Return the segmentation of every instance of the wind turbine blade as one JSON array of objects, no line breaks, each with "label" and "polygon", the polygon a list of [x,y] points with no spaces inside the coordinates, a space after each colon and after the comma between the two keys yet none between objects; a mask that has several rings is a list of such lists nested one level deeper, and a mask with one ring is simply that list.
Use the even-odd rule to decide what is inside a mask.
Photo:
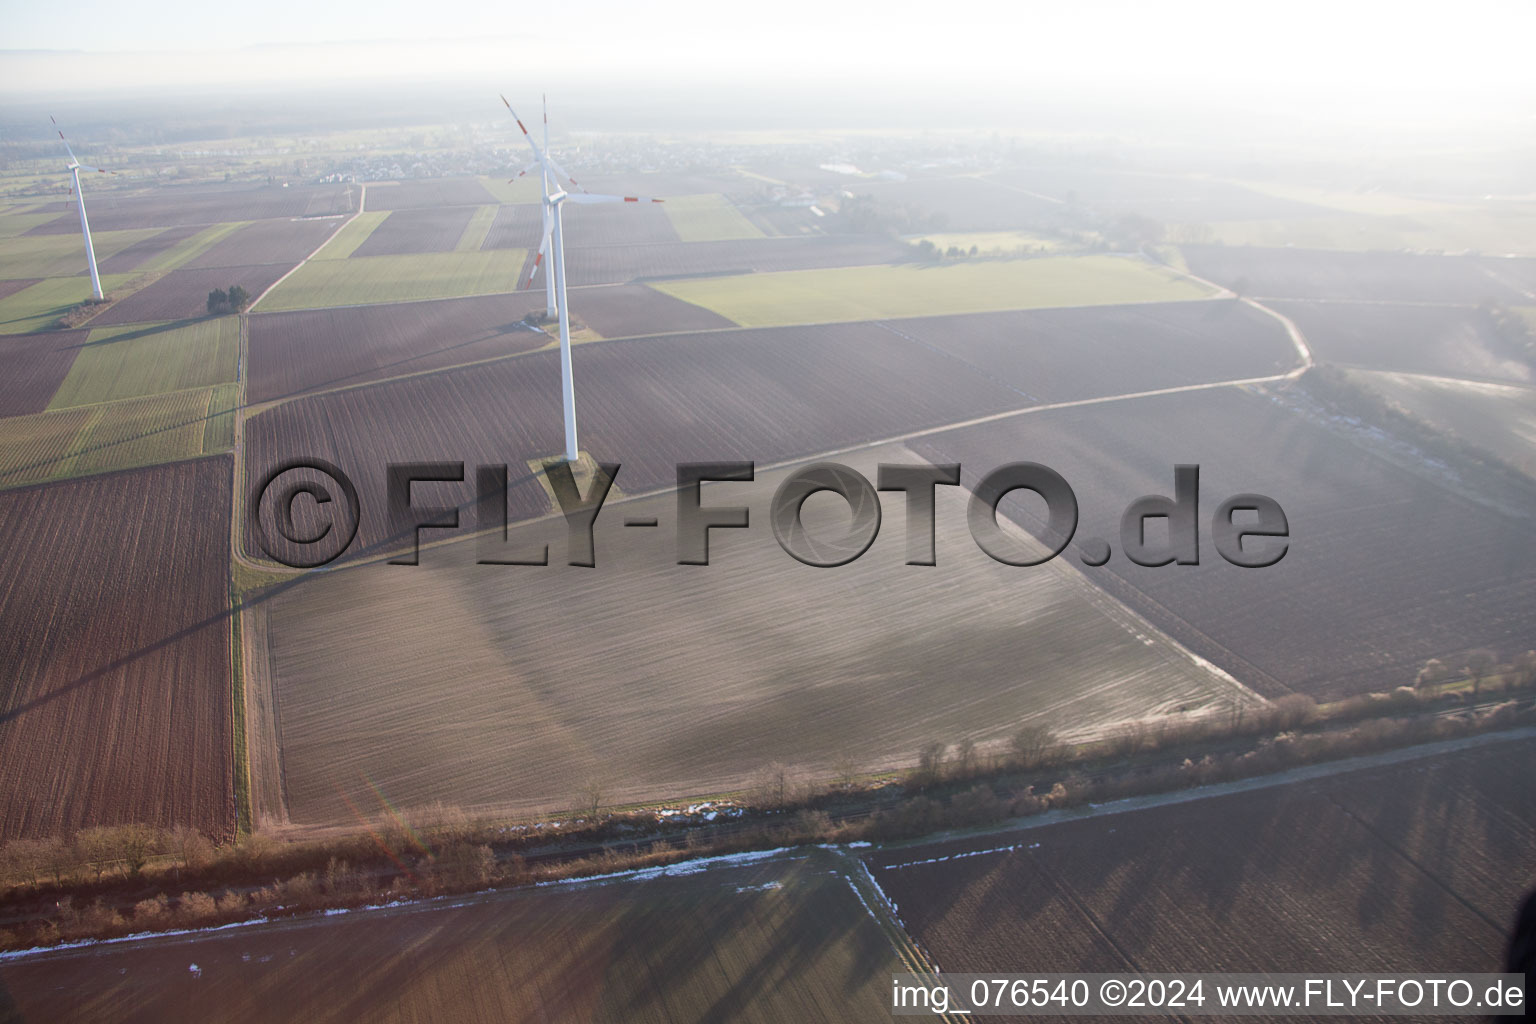
[{"label": "wind turbine blade", "polygon": [[53,124],[70,157],[72,163],[79,163],[67,141],[62,131],[59,127],[55,119],[50,114],[50,120]]},{"label": "wind turbine blade", "polygon": [[504,95],[501,96],[502,101],[524,135],[534,153],[537,160],[542,163],[546,161],[546,155],[539,147]]},{"label": "wind turbine blade", "polygon": [[516,175],[507,181],[510,183],[528,174],[533,171],[537,170],[542,166],[539,160],[535,160],[525,167]]},{"label": "wind turbine blade", "polygon": [[530,287],[537,273],[550,244],[552,227],[543,236],[524,288]]},{"label": "wind turbine blade", "polygon": [[546,153],[544,156],[550,168],[557,173],[559,177],[562,177],[569,181],[572,186],[584,193],[586,192],[585,188],[578,183],[554,158]]},{"label": "wind turbine blade", "polygon": [[564,201],[579,204],[641,203],[661,203],[665,200],[648,197],[595,194],[583,192],[584,193],[569,193]]}]

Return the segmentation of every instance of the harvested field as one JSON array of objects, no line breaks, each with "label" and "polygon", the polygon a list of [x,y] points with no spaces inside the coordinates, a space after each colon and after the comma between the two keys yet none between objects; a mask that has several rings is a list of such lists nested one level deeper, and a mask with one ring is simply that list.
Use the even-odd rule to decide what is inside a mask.
[{"label": "harvested field", "polygon": [[46,408],[75,361],[78,348],[86,339],[87,331],[60,331],[34,335],[0,336],[0,418],[41,412]]},{"label": "harvested field", "polygon": [[385,211],[434,207],[495,204],[498,200],[475,177],[402,181],[397,184],[368,183],[367,206],[369,210]]},{"label": "harvested field", "polygon": [[1016,228],[1045,228],[1057,226],[1067,218],[1067,212],[1061,205],[987,179],[963,176],[950,178],[917,179],[901,182],[849,181],[845,186],[857,196],[870,196],[882,209],[905,210],[915,229],[942,231],[989,231]]},{"label": "harvested field", "polygon": [[[174,227],[183,225],[298,217],[346,212],[345,185],[249,186],[165,186],[137,194],[85,192],[85,201],[93,232],[146,227]],[[58,213],[58,217],[29,231],[31,235],[79,233],[73,202],[59,201],[42,206],[37,212]]]},{"label": "harvested field", "polygon": [[663,208],[680,240],[687,242],[723,241],[761,238],[764,233],[742,214],[738,208],[723,195],[714,194],[676,196],[668,199]]},{"label": "harvested field", "polygon": [[345,259],[351,256],[383,222],[390,214],[386,211],[366,211],[347,221],[314,257],[315,260]]},{"label": "harvested field", "polygon": [[[765,464],[1028,404],[1019,394],[957,368],[952,359],[868,323],[680,335],[580,345],[573,350],[583,447],[600,458],[625,464],[623,487],[633,491],[672,484],[677,461],[752,459]],[[498,362],[287,402],[250,419],[246,425],[247,476],[255,480],[283,459],[303,454],[329,459],[358,480],[365,515],[357,545],[373,544],[384,536],[382,467],[389,461],[448,458],[522,465],[526,459],[547,457],[561,449],[557,351],[551,350]],[[547,504],[539,484],[529,481],[512,493],[512,516],[519,519],[543,513]]]},{"label": "harvested field", "polygon": [[1483,258],[1479,264],[1484,273],[1497,280],[1522,293],[1526,302],[1536,301],[1536,258]]},{"label": "harvested field", "polygon": [[232,461],[219,457],[0,494],[0,533],[9,539],[0,587],[0,826],[3,837],[53,835],[90,825],[130,822],[189,825],[226,837],[234,827],[228,592],[228,534]]},{"label": "harvested field", "polygon": [[491,177],[483,176],[478,179],[483,188],[492,195],[498,204],[537,204],[541,202],[540,193],[541,183],[538,175],[529,174],[510,180],[504,177]]},{"label": "harvested field", "polygon": [[627,195],[641,195],[666,199],[670,203],[672,199],[712,193],[730,194],[755,191],[757,183],[735,171],[705,172],[675,171],[667,170],[651,172],[584,173],[578,168],[573,168],[584,187],[595,193]]},{"label": "harvested field", "polygon": [[237,316],[226,316],[151,325],[91,329],[88,340],[76,342],[78,355],[48,408],[56,409],[207,386],[235,380],[238,359],[239,323]]},{"label": "harvested field", "polygon": [[263,264],[282,264],[286,267],[294,265],[314,251],[343,224],[340,218],[319,219],[276,219],[255,222],[239,229],[185,264],[186,268],[209,268],[242,267]]},{"label": "harvested field", "polygon": [[[0,278],[21,278],[30,279],[87,275],[89,270],[77,220],[74,235],[24,236],[0,240]],[[160,232],[154,228],[118,231],[98,231],[93,224],[92,237],[98,261],[98,271],[102,270],[100,263],[115,253],[152,238]]]},{"label": "harvested field", "polygon": [[1302,219],[1327,215],[1332,211],[1310,203],[1259,192],[1235,183],[1197,177],[1063,165],[1045,165],[1002,172],[994,177],[998,183],[1072,202],[1109,218],[1135,213],[1164,222],[1202,223],[1269,218]]},{"label": "harvested field", "polygon": [[489,252],[447,252],[345,259],[312,260],[303,265],[257,307],[263,311],[329,307],[354,304],[400,302],[504,293],[516,290],[525,254],[514,249]]},{"label": "harvested field", "polygon": [[509,249],[536,250],[541,241],[542,223],[541,208],[535,204],[502,205],[498,210],[491,227],[480,247],[484,250]]},{"label": "harvested field", "polygon": [[[1296,690],[1323,700],[1410,684],[1427,657],[1457,658],[1470,648],[1488,646],[1507,656],[1536,646],[1536,624],[1522,610],[1536,604],[1536,558],[1519,512],[1480,504],[1477,486],[1447,480],[1436,466],[1384,443],[1379,433],[1322,412],[1297,385],[1218,389],[1037,413],[913,441],[913,449],[935,461],[990,467],[1023,457],[1053,467],[1074,487],[1080,507],[1079,539],[1105,538],[1115,550],[1108,566],[1087,570],[1095,582],[1202,655],[1270,697]],[[1175,463],[1201,466],[1201,565],[1148,568],[1129,563],[1119,545],[1119,515],[1140,494],[1172,494]],[[1230,566],[1213,550],[1206,527],[1219,502],[1238,493],[1263,493],[1281,504],[1293,537],[1283,561],[1261,570]],[[1012,513],[1037,530],[1039,520],[1019,509]]]},{"label": "harvested field", "polygon": [[315,389],[349,385],[537,349],[550,343],[549,335],[518,325],[524,316],[543,308],[543,294],[527,292],[508,295],[259,314],[251,316],[247,394],[249,402],[258,403],[290,397]]},{"label": "harvested field", "polygon": [[464,229],[454,248],[460,251],[472,251],[481,249],[495,220],[499,213],[501,207],[488,205],[475,208],[469,222]]},{"label": "harvested field", "polygon": [[[0,335],[23,334],[44,331],[54,326],[65,313],[92,296],[89,279],[83,276],[45,279],[18,290],[0,299]],[[101,284],[104,292],[109,293],[129,280],[129,275],[101,275]]]},{"label": "harvested field", "polygon": [[665,204],[643,203],[623,203],[607,205],[565,205],[562,216],[569,247],[584,246],[631,245],[653,243],[675,243],[681,241],[665,210]]},{"label": "harvested field", "polygon": [[471,219],[478,212],[476,207],[461,206],[393,211],[354,251],[355,256],[361,257],[415,253],[444,252],[454,250]]},{"label": "harvested field", "polygon": [[713,310],[740,324],[754,326],[843,321],[1036,308],[1116,304],[1206,298],[1210,291],[1166,268],[1133,258],[1100,255],[977,262],[842,268],[656,282],[656,289]]},{"label": "harvested field", "polygon": [[40,278],[0,280],[0,300],[5,298],[40,282]]},{"label": "harvested field", "polygon": [[767,236],[774,237],[823,236],[822,220],[805,207],[788,207],[762,203],[756,204],[744,204],[740,207],[745,216]]},{"label": "harvested field", "polygon": [[9,208],[0,212],[0,238],[12,238],[25,233],[41,225],[58,218],[56,213],[15,212],[28,210],[28,206]]},{"label": "harvested field", "polygon": [[1483,273],[1475,258],[1460,256],[1438,256],[1379,252],[1359,253],[1281,248],[1185,245],[1181,248],[1191,272],[1247,295],[1272,298],[1358,300],[1474,306],[1487,300],[1520,303],[1522,294]]},{"label": "harvested field", "polygon": [[1428,759],[1304,782],[1037,827],[968,841],[885,850],[871,856],[876,880],[895,902],[909,931],[946,973],[1016,970],[1021,962],[1038,971],[1396,972],[1501,970],[1506,932],[1536,866],[1530,787],[1519,784],[1536,766],[1536,744],[1527,741],[1494,743]]},{"label": "harvested field", "polygon": [[1514,357],[1500,341],[1489,315],[1481,309],[1368,303],[1274,302],[1272,307],[1292,319],[1303,332],[1318,361],[1362,368],[1469,377],[1528,383],[1533,379],[1532,367]]},{"label": "harvested field", "polygon": [[239,284],[252,296],[258,296],[286,273],[289,268],[284,264],[173,270],[157,281],[119,301],[91,322],[91,327],[200,318],[206,314],[208,293],[216,289],[224,289]]},{"label": "harvested field", "polygon": [[[231,233],[243,227],[248,222],[227,222],[208,226],[192,225],[197,231],[165,251],[151,254],[132,270],[137,274],[166,272],[178,268],[216,244]],[[177,228],[167,229],[165,233],[178,232]]]},{"label": "harvested field", "polygon": [[710,330],[734,326],[729,320],[709,310],[679,300],[642,285],[617,285],[612,286],[571,289],[568,294],[571,309],[576,318],[605,338],[679,331]]},{"label": "harvested field", "polygon": [[[262,314],[251,317],[248,394],[253,404],[291,397],[311,390],[356,384],[534,350],[552,344],[549,335],[520,324],[525,316],[544,310],[543,289],[503,295]],[[576,317],[604,337],[712,329],[732,326],[723,317],[637,285],[572,289],[568,297]]]},{"label": "harvested field", "polygon": [[686,877],[513,891],[241,928],[230,932],[50,953],[0,965],[0,981],[23,1018],[67,1021],[94,1019],[152,1020],[365,1022],[443,1019],[585,1024],[671,1024],[678,1021],[814,1022],[887,1021],[890,975],[903,969],[889,940],[842,877],[810,870],[804,863],[777,861],[737,867],[720,866]]},{"label": "harvested field", "polygon": [[1275,319],[1236,301],[1205,301],[975,314],[900,320],[888,329],[950,354],[974,372],[1020,391],[1032,401],[1053,402],[1149,390],[1202,382],[1250,378],[1288,372],[1298,361],[1285,330]]},{"label": "harvested field", "polygon": [[7,442],[0,450],[0,488],[191,458],[202,453],[209,405],[214,387],[8,418],[3,424]]},{"label": "harvested field", "polygon": [[[937,568],[907,566],[902,496],[885,498],[890,521],[862,559],[834,570],[807,568],[778,548],[768,525],[768,505],[786,471],[761,472],[753,483],[710,485],[705,503],[749,506],[752,529],[714,531],[708,567],[678,565],[672,529],[678,499],[671,492],[606,508],[597,525],[595,570],[567,568],[564,521],[554,518],[513,528],[504,548],[487,554],[474,542],[428,548],[414,569],[379,562],[306,577],[265,603],[268,671],[282,748],[282,784],[290,820],[311,825],[346,821],[350,803],[371,813],[380,792],[397,807],[447,803],[531,812],[572,806],[583,779],[600,778],[610,803],[663,799],[756,786],[773,762],[804,778],[831,779],[843,757],[868,770],[906,766],[931,741],[1002,743],[1024,722],[1046,723],[1066,737],[1085,737],[1141,717],[1183,710],[1221,712],[1255,699],[1113,604],[1065,562],[1024,570],[992,561],[969,539],[963,490],[940,487],[937,502]],[[878,462],[919,462],[901,446],[883,446],[840,459],[873,480]],[[476,565],[476,558],[524,556],[549,544],[549,567]],[[811,500],[804,518],[814,532],[847,515]],[[439,503],[473,491],[417,486],[419,500]],[[630,516],[656,516],[666,531],[625,530]],[[617,487],[646,485],[625,462]]]},{"label": "harvested field", "polygon": [[566,254],[570,286],[623,283],[635,280],[727,274],[746,275],[757,272],[894,263],[911,258],[907,247],[890,239],[846,237],[765,238],[745,241],[599,246],[589,246],[574,233]]},{"label": "harvested field", "polygon": [[139,271],[142,265],[154,259],[167,257],[172,254],[184,243],[206,229],[203,225],[190,224],[162,230],[150,237],[123,248],[104,260],[98,252],[98,269],[100,273],[123,273]]},{"label": "harvested field", "polygon": [[1536,388],[1480,382],[1469,382],[1417,375],[1368,371],[1351,371],[1348,379],[1379,394],[1389,402],[1435,428],[1448,433],[1536,479]]}]

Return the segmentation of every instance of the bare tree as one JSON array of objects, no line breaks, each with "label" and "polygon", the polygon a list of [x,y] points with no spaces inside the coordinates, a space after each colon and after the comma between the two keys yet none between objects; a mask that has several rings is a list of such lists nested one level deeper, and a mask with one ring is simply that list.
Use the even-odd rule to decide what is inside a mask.
[{"label": "bare tree", "polygon": [[1468,653],[1465,670],[1472,679],[1474,695],[1480,695],[1483,682],[1497,663],[1496,655],[1491,651],[1486,649],[1478,649]]},{"label": "bare tree", "polygon": [[13,840],[0,847],[0,878],[12,885],[36,884],[39,874],[44,868],[44,860],[42,850],[42,840]]},{"label": "bare tree", "polygon": [[604,801],[605,793],[602,781],[597,775],[591,775],[584,782],[580,791],[580,810],[589,818],[595,818]]},{"label": "bare tree", "polygon": [[213,858],[213,847],[209,840],[199,831],[183,825],[177,825],[166,835],[165,846],[166,852],[171,856],[178,879],[182,870],[195,870],[207,864]]},{"label": "bare tree", "polygon": [[775,761],[766,767],[763,772],[761,788],[766,802],[771,806],[781,808],[785,805],[790,795],[791,773],[787,765],[782,762]]},{"label": "bare tree", "polygon": [[845,788],[851,788],[859,766],[858,762],[850,752],[845,750],[836,757],[833,765],[836,779]]},{"label": "bare tree", "polygon": [[73,844],[60,837],[52,837],[40,841],[37,848],[39,869],[53,878],[55,885],[62,885],[62,878],[73,871],[80,864],[80,852]]},{"label": "bare tree", "polygon": [[1044,766],[1052,760],[1058,750],[1058,742],[1055,733],[1049,727],[1042,724],[1026,724],[1018,729],[1010,739],[1010,750],[1016,765],[1024,770],[1031,770]]},{"label": "bare tree", "polygon": [[977,744],[971,738],[965,738],[957,745],[954,760],[954,771],[956,775],[962,778],[970,776],[976,771],[978,764]]},{"label": "bare tree", "polygon": [[920,750],[917,769],[917,781],[921,784],[933,784],[941,780],[948,746],[941,742],[935,741],[927,744]]},{"label": "bare tree", "polygon": [[1450,677],[1450,671],[1440,659],[1432,658],[1426,661],[1419,671],[1415,679],[1415,689],[1422,691],[1445,682]]},{"label": "bare tree", "polygon": [[125,863],[131,875],[137,877],[152,854],[158,851],[162,844],[162,833],[152,826],[141,824],[130,824],[116,827],[113,833],[119,859]]},{"label": "bare tree", "polygon": [[106,868],[119,859],[118,841],[113,826],[97,826],[80,830],[75,837],[75,845],[82,860],[94,870],[96,881],[100,880]]}]

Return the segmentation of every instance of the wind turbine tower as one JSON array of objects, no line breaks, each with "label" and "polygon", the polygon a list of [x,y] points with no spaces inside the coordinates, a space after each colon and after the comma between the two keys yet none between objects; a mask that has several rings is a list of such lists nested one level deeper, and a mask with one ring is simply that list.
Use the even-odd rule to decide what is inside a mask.
[{"label": "wind turbine tower", "polygon": [[56,121],[50,114],[50,120],[53,124],[70,157],[70,162],[67,168],[72,177],[72,190],[75,197],[80,224],[83,237],[94,299],[99,301],[104,297],[100,282],[99,274],[82,193],[79,174],[81,170],[97,173],[112,173],[80,163],[73,153],[62,131],[58,126]]},{"label": "wind turbine tower", "polygon": [[[518,177],[536,168],[541,171],[543,219],[543,235],[529,277],[530,284],[547,252],[552,256],[551,272],[546,275],[546,300],[549,313],[558,317],[562,393],[565,441],[565,461],[576,463],[579,453],[575,411],[564,251],[563,206],[567,203],[582,205],[591,204],[663,202],[659,199],[634,196],[602,195],[587,192],[549,153],[547,107],[545,112],[544,147],[540,147],[503,95],[502,100],[534,152],[535,160]],[[551,192],[552,183],[560,179],[568,181],[576,193],[559,188]]]}]

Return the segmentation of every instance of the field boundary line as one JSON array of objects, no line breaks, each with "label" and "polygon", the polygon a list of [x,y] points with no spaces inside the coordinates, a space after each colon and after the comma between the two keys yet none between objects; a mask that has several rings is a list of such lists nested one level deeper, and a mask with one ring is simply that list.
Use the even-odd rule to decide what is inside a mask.
[{"label": "field boundary line", "polygon": [[270,293],[305,265],[327,245],[348,225],[364,212],[366,203],[366,183],[362,183],[360,189],[358,208],[352,215],[339,223],[335,229],[313,250],[268,287],[250,303],[245,312],[254,311],[261,301]]},{"label": "field boundary line", "polygon": [[[735,325],[572,340],[573,347],[638,342],[664,338],[847,325],[867,324],[893,332],[888,322],[933,318],[934,313],[910,316],[844,321],[820,321],[764,327]],[[402,380],[418,378],[465,368],[530,357],[551,350],[554,346],[547,344],[537,349],[504,354],[452,365],[429,368],[400,375],[305,391],[264,401],[260,405],[260,411],[302,398],[335,393]],[[936,316],[978,316],[1002,313],[1028,313],[1070,309],[1109,309],[1133,306],[1222,301],[1219,296],[1192,299],[1154,300],[1150,302],[1040,307],[947,314]],[[491,297],[487,295],[468,295],[389,303],[369,303],[264,312],[263,316],[408,304],[416,302],[442,302]],[[1284,380],[1286,375],[1273,375],[1268,377],[1250,379],[1255,382]],[[612,288],[629,286],[625,283],[581,286],[585,288]],[[1250,383],[1249,379],[1227,382],[1205,382],[1209,384]],[[512,295],[521,292],[505,292],[491,295]]]},{"label": "field boundary line", "polygon": [[[1097,397],[1008,409],[967,420],[925,427],[901,434],[795,456],[770,463],[757,464],[756,472],[765,473],[801,465],[835,456],[846,455],[913,440],[1037,413],[1230,387],[1245,387],[1286,381],[1291,378],[1289,373],[1260,377],[1182,385],[1142,392]],[[400,549],[391,548],[365,558],[293,572],[289,580],[313,573],[332,572],[385,560],[394,556]],[[656,497],[675,492],[675,487],[663,486],[649,490],[623,494],[616,500],[616,504]],[[473,540],[479,533],[462,533],[457,536],[430,542],[418,542],[419,550],[426,551]],[[266,572],[282,572],[280,566],[253,562],[243,552],[237,557],[251,568]],[[558,518],[562,515],[558,510],[516,521],[519,526]]]},{"label": "field boundary line", "polygon": [[[1286,786],[1436,757],[1503,743],[1513,743],[1536,739],[1536,727],[1526,726],[1433,742],[1288,769],[1265,775],[1173,791],[1049,811],[974,830],[958,830],[880,844],[878,850],[915,850],[952,842],[1021,833],[1066,822],[1105,817]],[[959,857],[966,858],[1013,851],[1024,844],[1016,843],[985,849],[879,866],[881,870],[895,870]]]}]

